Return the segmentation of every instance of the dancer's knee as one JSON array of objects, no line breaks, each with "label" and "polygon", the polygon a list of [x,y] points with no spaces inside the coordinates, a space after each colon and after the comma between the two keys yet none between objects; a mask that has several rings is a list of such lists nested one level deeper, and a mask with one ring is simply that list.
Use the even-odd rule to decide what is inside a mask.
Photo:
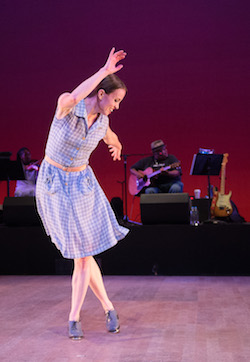
[{"label": "dancer's knee", "polygon": [[92,260],[92,256],[88,256],[86,257],[74,259],[74,270],[85,270],[89,268],[90,268]]}]

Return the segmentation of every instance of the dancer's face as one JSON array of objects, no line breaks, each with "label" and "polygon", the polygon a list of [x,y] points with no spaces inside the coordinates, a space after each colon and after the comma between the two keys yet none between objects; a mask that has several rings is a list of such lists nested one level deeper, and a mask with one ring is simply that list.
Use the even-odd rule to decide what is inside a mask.
[{"label": "dancer's face", "polygon": [[110,114],[115,110],[118,110],[121,102],[124,98],[126,94],[126,92],[124,89],[120,88],[109,94],[105,94],[107,93],[105,91],[101,89],[98,93],[98,104],[100,113],[101,113],[108,116]]}]

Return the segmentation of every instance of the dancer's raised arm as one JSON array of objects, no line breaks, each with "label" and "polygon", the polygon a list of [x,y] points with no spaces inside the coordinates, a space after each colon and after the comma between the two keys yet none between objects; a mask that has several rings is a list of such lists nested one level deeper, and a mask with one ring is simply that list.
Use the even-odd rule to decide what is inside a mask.
[{"label": "dancer's raised arm", "polygon": [[84,81],[78,86],[70,93],[64,93],[59,97],[58,101],[57,114],[57,118],[61,118],[68,114],[71,109],[81,100],[87,97],[100,82],[107,76],[111,74],[115,73],[120,70],[123,66],[122,64],[117,65],[118,62],[126,57],[126,53],[122,50],[115,52],[115,48],[112,48],[109,55],[105,65],[101,68],[93,75]]}]

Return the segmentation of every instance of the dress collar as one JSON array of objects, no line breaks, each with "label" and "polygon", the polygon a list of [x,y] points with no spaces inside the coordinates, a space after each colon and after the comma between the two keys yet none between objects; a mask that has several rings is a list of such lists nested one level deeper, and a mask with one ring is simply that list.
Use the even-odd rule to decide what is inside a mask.
[{"label": "dress collar", "polygon": [[[86,122],[87,120],[87,112],[85,102],[83,98],[75,107],[75,111],[74,112],[77,117],[81,118],[85,118]],[[104,114],[100,114],[97,119],[94,123],[102,123],[105,118],[109,118],[108,117],[103,115]]]},{"label": "dress collar", "polygon": [[75,115],[78,117],[87,119],[87,113],[85,104],[84,99],[80,101],[75,107]]}]

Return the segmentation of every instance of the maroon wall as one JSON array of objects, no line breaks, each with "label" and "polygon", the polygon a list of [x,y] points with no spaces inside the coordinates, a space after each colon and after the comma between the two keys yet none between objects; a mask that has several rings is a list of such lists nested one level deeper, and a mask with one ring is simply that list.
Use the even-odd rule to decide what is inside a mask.
[{"label": "maroon wall", "polygon": [[[250,4],[248,0],[211,0],[169,1],[127,0],[123,2],[93,0],[89,2],[56,0],[22,1],[1,2],[1,106],[0,151],[12,151],[14,160],[18,148],[28,146],[35,158],[42,158],[50,124],[55,108],[57,98],[60,93],[71,90],[103,64],[111,47],[124,48],[129,54],[119,75],[127,84],[129,91],[118,112],[111,115],[111,126],[118,134],[123,144],[125,154],[150,153],[150,141],[161,138],[167,142],[169,152],[175,154],[182,161],[184,190],[192,194],[194,188],[201,187],[203,197],[206,193],[207,178],[189,175],[193,155],[200,147],[214,148],[217,153],[228,153],[226,191],[232,190],[232,198],[245,218],[250,221],[249,199],[250,193],[248,186],[250,176],[249,155],[250,78],[249,73],[250,50],[249,45],[250,26],[249,18]],[[91,158],[91,164],[108,197],[121,196],[121,185],[118,181],[124,181],[123,162],[112,162],[105,145],[101,144]],[[0,182],[0,203],[6,194],[5,182]],[[128,169],[139,157],[131,155],[128,159]],[[138,198],[131,218],[135,219],[138,213]],[[212,177],[212,184],[219,186],[219,177]],[[132,199],[128,196],[128,207],[129,213]],[[11,183],[11,193],[15,186]]]}]

